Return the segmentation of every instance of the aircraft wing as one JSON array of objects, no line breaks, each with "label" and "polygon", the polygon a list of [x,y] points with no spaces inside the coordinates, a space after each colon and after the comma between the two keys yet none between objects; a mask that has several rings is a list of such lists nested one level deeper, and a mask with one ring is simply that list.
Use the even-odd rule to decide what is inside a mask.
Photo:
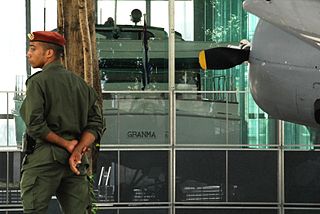
[{"label": "aircraft wing", "polygon": [[245,0],[243,4],[244,9],[249,12],[257,16],[266,21],[276,25],[281,28],[290,32],[311,44],[320,50],[320,30],[319,26],[320,14],[320,0]]}]

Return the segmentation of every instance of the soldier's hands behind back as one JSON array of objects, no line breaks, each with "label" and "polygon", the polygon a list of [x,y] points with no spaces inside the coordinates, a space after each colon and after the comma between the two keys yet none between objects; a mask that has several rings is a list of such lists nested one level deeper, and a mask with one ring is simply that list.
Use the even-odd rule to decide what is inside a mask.
[{"label": "soldier's hands behind back", "polygon": [[80,172],[78,168],[77,169],[77,165],[81,163],[82,153],[76,150],[74,150],[71,155],[69,159],[69,163],[71,171],[73,171],[76,175],[80,175]]},{"label": "soldier's hands behind back", "polygon": [[73,149],[73,151],[69,159],[69,162],[70,168],[74,173],[78,175],[83,174],[84,174],[84,169],[81,164],[81,161],[82,157],[85,153],[86,152],[90,150],[88,147],[83,147],[81,151],[80,151],[77,149]]},{"label": "soldier's hands behind back", "polygon": [[78,144],[78,140],[70,140],[70,142],[69,140],[66,148],[69,153],[72,153],[74,149],[77,145]]}]

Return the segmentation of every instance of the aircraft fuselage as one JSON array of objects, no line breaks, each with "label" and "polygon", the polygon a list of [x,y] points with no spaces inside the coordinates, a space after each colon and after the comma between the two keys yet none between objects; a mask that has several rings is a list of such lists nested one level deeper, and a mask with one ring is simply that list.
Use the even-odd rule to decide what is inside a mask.
[{"label": "aircraft fuselage", "polygon": [[313,127],[320,127],[316,120],[315,115],[320,109],[320,101],[316,102],[320,97],[320,51],[309,43],[297,37],[289,31],[285,31],[261,19],[257,26],[252,43],[252,48],[249,59],[250,65],[249,78],[251,85],[251,91],[254,99],[261,108],[273,117],[280,119]]}]

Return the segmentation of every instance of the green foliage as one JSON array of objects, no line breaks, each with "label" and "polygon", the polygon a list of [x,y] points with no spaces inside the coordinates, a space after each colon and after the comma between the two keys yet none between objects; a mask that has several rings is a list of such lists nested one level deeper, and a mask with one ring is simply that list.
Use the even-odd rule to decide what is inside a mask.
[{"label": "green foliage", "polygon": [[88,213],[91,214],[96,214],[98,210],[98,208],[95,203],[96,201],[95,195],[94,192],[94,175],[89,175],[91,176],[88,176],[89,183],[89,187],[90,201],[90,205],[88,209]]}]

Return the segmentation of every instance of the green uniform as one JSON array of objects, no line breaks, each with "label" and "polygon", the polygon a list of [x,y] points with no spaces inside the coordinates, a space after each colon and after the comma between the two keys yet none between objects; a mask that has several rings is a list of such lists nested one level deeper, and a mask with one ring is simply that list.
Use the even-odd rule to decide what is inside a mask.
[{"label": "green uniform", "polygon": [[[26,122],[27,133],[36,140],[36,146],[34,152],[26,156],[22,165],[21,194],[25,213],[46,213],[47,208],[52,195],[56,195],[65,213],[85,213],[85,210],[89,203],[88,182],[86,175],[77,176],[70,170],[68,162],[70,155],[65,149],[43,140],[46,135],[51,131],[68,140],[79,139],[83,131],[88,131],[94,135],[96,139],[100,139],[103,125],[101,111],[97,104],[97,95],[94,90],[85,83],[84,80],[73,73],[64,69],[60,63],[55,62],[44,66],[42,71],[30,77],[27,81],[27,86],[26,97],[21,107],[20,112],[22,119]],[[86,164],[86,159],[82,159],[83,164]]]}]

